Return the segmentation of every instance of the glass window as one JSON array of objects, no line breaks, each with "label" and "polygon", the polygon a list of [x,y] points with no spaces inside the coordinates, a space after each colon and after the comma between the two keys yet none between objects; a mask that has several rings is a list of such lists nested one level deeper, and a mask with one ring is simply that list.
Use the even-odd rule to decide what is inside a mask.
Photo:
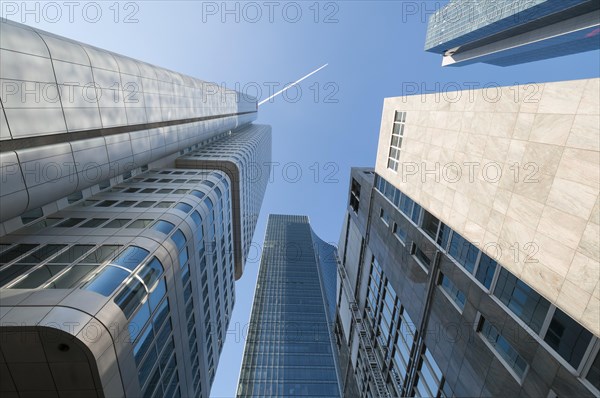
[{"label": "glass window", "polygon": [[163,220],[158,220],[152,227],[152,229],[156,230],[165,234],[169,234],[174,228],[174,224],[171,223]]},{"label": "glass window", "polygon": [[151,261],[145,265],[141,267],[137,274],[144,282],[148,288],[151,288],[161,275],[163,271],[163,267],[160,261],[154,256]]},{"label": "glass window", "polygon": [[177,209],[187,214],[188,213],[192,210],[192,206],[189,205],[189,204],[181,202],[180,202],[175,205],[175,209]]},{"label": "glass window", "polygon": [[192,218],[196,226],[196,227],[200,227],[202,224],[202,219],[200,215],[197,211],[194,211],[191,215]]},{"label": "glass window", "polygon": [[128,269],[132,270],[136,268],[149,253],[149,251],[145,249],[135,246],[130,246],[119,255],[118,257],[111,261],[111,264],[119,265]]},{"label": "glass window", "polygon": [[128,320],[135,310],[139,305],[146,294],[146,291],[142,283],[138,279],[134,278],[129,281],[125,286],[123,290],[115,297],[114,301],[122,310]]},{"label": "glass window", "polygon": [[205,197],[205,193],[201,191],[195,190],[191,190],[190,194],[191,193],[194,197],[195,196],[199,199],[203,199]]},{"label": "glass window", "polygon": [[598,353],[597,353],[595,358],[587,374],[586,379],[598,390],[600,390],[600,352]]},{"label": "glass window", "polygon": [[162,201],[155,205],[156,208],[168,208],[172,207],[175,202],[169,201]]},{"label": "glass window", "polygon": [[445,290],[448,295],[458,307],[462,310],[464,309],[466,298],[464,293],[460,290],[457,287],[447,276],[440,272],[440,286]]},{"label": "glass window", "polygon": [[478,268],[476,274],[476,279],[482,283],[485,287],[489,289],[494,275],[497,267],[497,262],[493,260],[488,256],[482,252],[480,259]]},{"label": "glass window", "polygon": [[453,232],[450,243],[450,246],[448,250],[448,254],[449,254],[470,273],[472,273],[476,262],[479,251],[476,247],[457,233]]},{"label": "glass window", "polygon": [[15,263],[18,264],[34,264],[36,265],[44,261],[58,252],[68,245],[51,244],[43,246],[29,255]]},{"label": "glass window", "polygon": [[150,225],[153,221],[154,220],[148,219],[137,219],[139,220],[134,220],[132,223],[127,226],[127,229],[140,229],[145,228]]},{"label": "glass window", "polygon": [[113,205],[118,202],[115,200],[104,200],[96,205],[96,207],[109,207]]},{"label": "glass window", "polygon": [[421,223],[421,227],[425,233],[431,237],[435,241],[437,237],[438,227],[440,223],[438,219],[428,212],[429,211],[423,210],[423,218]]},{"label": "glass window", "polygon": [[550,306],[549,302],[520,280],[505,269],[501,268],[497,283],[493,294],[517,316],[531,328],[534,332],[539,333],[547,313]]},{"label": "glass window", "polygon": [[70,264],[76,261],[80,257],[86,253],[95,246],[93,245],[74,245],[65,251],[48,262],[48,264],[52,264],[63,263]]},{"label": "glass window", "polygon": [[109,258],[114,256],[122,246],[116,245],[103,245],[98,248],[83,259],[80,263],[93,264],[101,264]]},{"label": "glass window", "polygon": [[151,345],[153,341],[153,331],[151,323],[141,336],[137,343],[134,346],[133,351],[135,360],[138,367],[143,357]]},{"label": "glass window", "polygon": [[431,264],[431,259],[421,250],[419,246],[416,246],[415,255],[416,258],[427,268],[429,268]]},{"label": "glass window", "polygon": [[184,247],[187,240],[186,240],[185,236],[182,231],[178,229],[171,237],[171,238],[174,242],[179,250],[180,250]]},{"label": "glass window", "polygon": [[400,227],[397,223],[394,223],[393,230],[393,232],[398,239],[403,243],[406,241],[407,235],[406,231]]},{"label": "glass window", "polygon": [[481,316],[480,325],[480,332],[490,344],[494,350],[507,364],[516,374],[522,380],[528,365],[525,361],[512,346],[499,332],[495,326]]},{"label": "glass window", "polygon": [[82,218],[71,218],[64,221],[57,225],[56,226],[56,227],[65,228],[72,227],[84,221],[86,219]]},{"label": "glass window", "polygon": [[29,251],[34,248],[38,246],[37,244],[19,244],[5,251],[0,254],[0,264],[6,264],[21,256]]},{"label": "glass window", "polygon": [[146,208],[150,207],[156,203],[153,201],[142,201],[135,205],[136,208]]},{"label": "glass window", "polygon": [[544,341],[549,345],[563,358],[576,369],[577,369],[592,338],[592,334],[582,326],[571,318],[557,307],[553,316],[545,336]]},{"label": "glass window", "polygon": [[105,218],[95,218],[86,222],[79,226],[81,228],[94,228],[99,226],[109,220]]},{"label": "glass window", "polygon": [[[140,332],[144,327],[150,316],[150,311],[149,307],[147,303],[143,304],[131,320],[128,326],[128,329],[130,334],[130,338],[131,342],[135,341]],[[149,328],[150,330],[151,326],[150,324]]]},{"label": "glass window", "polygon": [[130,274],[123,269],[111,266],[107,266],[88,283],[84,288],[87,290],[93,291],[107,297],[111,295],[115,290]]},{"label": "glass window", "polygon": [[120,228],[127,224],[127,223],[132,220],[129,219],[115,219],[111,221],[103,226],[103,228]]},{"label": "glass window", "polygon": [[136,202],[137,201],[122,201],[115,205],[117,206],[114,207],[129,207],[133,206]]}]

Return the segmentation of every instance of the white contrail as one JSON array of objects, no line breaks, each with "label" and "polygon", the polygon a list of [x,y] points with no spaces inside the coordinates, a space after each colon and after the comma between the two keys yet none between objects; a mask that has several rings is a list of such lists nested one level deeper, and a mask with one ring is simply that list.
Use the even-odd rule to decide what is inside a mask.
[{"label": "white contrail", "polygon": [[271,99],[285,91],[291,87],[292,87],[314,74],[329,65],[327,63],[310,73],[295,82],[288,85],[281,90],[262,101],[258,103],[258,106],[260,106]]}]

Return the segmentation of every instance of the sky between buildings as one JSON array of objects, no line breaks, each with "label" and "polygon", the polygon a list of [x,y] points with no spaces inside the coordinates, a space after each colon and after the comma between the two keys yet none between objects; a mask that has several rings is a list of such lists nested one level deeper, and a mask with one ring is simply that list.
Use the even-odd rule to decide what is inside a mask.
[{"label": "sky between buildings", "polygon": [[[337,244],[347,200],[349,174],[351,166],[374,166],[383,99],[416,92],[445,92],[490,86],[490,97],[494,96],[496,86],[597,77],[600,73],[600,58],[597,51],[507,68],[481,64],[455,68],[441,68],[441,56],[423,52],[427,17],[446,1],[373,1],[223,2],[219,1],[61,2],[40,2],[2,1],[1,16],[208,81],[212,81],[257,97],[261,100],[324,64],[328,66],[276,99],[261,106],[257,122],[271,125],[273,129],[273,170],[254,237],[255,247],[261,247],[268,213],[309,215],[312,226],[323,240]],[[236,283],[236,304],[211,395],[215,398],[235,396],[260,255],[256,249],[250,255],[243,278]]]}]

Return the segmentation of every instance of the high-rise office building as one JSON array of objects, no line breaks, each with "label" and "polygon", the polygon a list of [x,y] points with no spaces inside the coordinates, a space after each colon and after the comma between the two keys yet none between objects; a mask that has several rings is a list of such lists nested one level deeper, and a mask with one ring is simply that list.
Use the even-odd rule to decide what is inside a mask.
[{"label": "high-rise office building", "polygon": [[429,18],[425,49],[431,52],[443,54],[443,66],[456,66],[479,62],[502,66],[512,65],[600,49],[600,3],[595,0],[532,0],[528,1],[514,0],[452,0]]},{"label": "high-rise office building", "polygon": [[314,233],[306,216],[288,215],[270,215],[268,222],[242,365],[239,380],[237,397],[341,397],[338,379],[337,354],[332,327],[335,314],[336,274],[337,264],[336,249],[322,240]]},{"label": "high-rise office building", "polygon": [[0,386],[2,396],[208,397],[235,301],[234,281],[241,276],[268,179],[272,132],[269,126],[250,124],[256,117],[256,100],[199,80],[19,24],[2,20],[0,40],[2,83],[0,221]]},{"label": "high-rise office building", "polygon": [[429,397],[474,396],[591,397],[600,395],[600,284],[599,247],[600,79],[535,84],[536,94],[530,97],[531,86],[503,87],[493,101],[486,90],[458,92],[454,95],[426,94],[385,99],[375,169],[352,169],[349,202],[339,246],[340,262],[337,331],[350,352],[348,366],[354,370],[361,396],[374,397],[416,396]]}]

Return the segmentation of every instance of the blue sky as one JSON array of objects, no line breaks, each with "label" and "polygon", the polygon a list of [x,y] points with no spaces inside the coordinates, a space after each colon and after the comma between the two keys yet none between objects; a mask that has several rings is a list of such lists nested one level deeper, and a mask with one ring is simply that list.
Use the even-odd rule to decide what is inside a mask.
[{"label": "blue sky", "polygon": [[[598,76],[600,69],[598,51],[506,68],[480,64],[459,68],[441,68],[441,57],[423,51],[427,16],[445,1],[420,1],[274,2],[271,9],[263,2],[239,3],[231,2],[226,5],[232,13],[226,14],[222,2],[177,2],[155,1],[120,3],[116,6],[112,2],[82,2],[70,11],[59,1],[61,15],[39,3],[31,14],[24,14],[21,2],[2,2],[2,13],[11,19],[209,81],[224,83],[231,88],[245,89],[248,94],[257,95],[256,86],[261,88],[260,99],[266,99],[269,85],[277,90],[324,64],[330,65],[300,84],[301,96],[295,99],[298,90],[291,90],[287,96],[261,106],[257,122],[271,125],[273,129],[273,161],[278,163],[267,190],[254,240],[262,245],[267,215],[271,213],[307,214],[315,231],[325,240],[337,243],[346,206],[350,166],[374,166],[383,98],[405,94],[407,85],[421,87],[429,91],[442,89],[447,84],[464,88],[468,85],[510,85]],[[244,344],[243,331],[248,322],[259,260],[250,258],[244,276],[236,285],[236,306],[212,391],[211,397],[233,397],[235,393]]]}]

